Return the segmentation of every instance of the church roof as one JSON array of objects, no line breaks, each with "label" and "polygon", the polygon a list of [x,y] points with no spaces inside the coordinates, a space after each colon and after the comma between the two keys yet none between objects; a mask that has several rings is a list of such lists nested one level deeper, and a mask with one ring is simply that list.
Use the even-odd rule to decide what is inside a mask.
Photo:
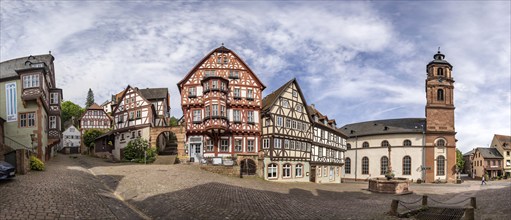
[{"label": "church roof", "polygon": [[445,57],[444,53],[443,55],[439,50],[434,56],[433,55],[434,59],[435,60],[432,60],[429,64],[428,62],[428,67],[431,64],[445,64],[452,68],[452,65],[444,59]]},{"label": "church roof", "polygon": [[[54,57],[50,54],[43,54],[45,55],[40,55],[30,56],[12,59],[0,63],[0,79],[18,76],[17,70],[22,69],[29,68],[31,67],[27,64],[34,63],[39,63],[43,62],[47,64],[45,65],[50,65],[50,64],[54,59]],[[26,63],[29,61],[30,63]]]},{"label": "church roof", "polygon": [[476,151],[478,151],[481,155],[483,158],[488,159],[503,159],[503,157],[496,148],[477,148]]},{"label": "church roof", "polygon": [[391,119],[370,121],[350,124],[345,125],[339,129],[344,134],[349,137],[377,135],[388,134],[401,134],[422,133],[426,123],[426,118],[403,118],[401,119]]},{"label": "church roof", "polygon": [[139,89],[140,92],[142,96],[148,100],[159,99],[163,99],[167,98],[168,94],[168,88],[148,88],[144,89]]}]

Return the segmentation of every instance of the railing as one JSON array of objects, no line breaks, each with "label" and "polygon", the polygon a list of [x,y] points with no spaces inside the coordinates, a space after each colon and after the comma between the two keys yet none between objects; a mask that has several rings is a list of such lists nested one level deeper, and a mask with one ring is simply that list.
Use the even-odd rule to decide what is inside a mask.
[{"label": "railing", "polygon": [[27,149],[28,151],[32,151],[32,148],[30,147],[28,147],[8,137],[4,137],[4,145],[8,146],[13,149],[15,150],[20,149]]},{"label": "railing", "polygon": [[[459,219],[458,217],[465,216],[465,219],[472,220],[474,219],[474,210],[477,209],[476,201],[476,197],[467,197],[461,201],[455,202],[444,202],[438,201],[432,198],[428,198],[426,194],[414,201],[404,201],[397,199],[392,200],[391,207],[389,215],[400,217],[407,217],[419,214],[428,210],[432,206],[428,206],[428,199],[432,201],[431,202],[437,204],[433,206],[439,206],[447,208],[458,209],[457,212],[435,213],[428,213],[424,216],[435,217],[431,219]],[[401,206],[406,210],[401,213],[398,212],[398,208]],[[468,207],[466,207],[468,201],[470,201]]]}]

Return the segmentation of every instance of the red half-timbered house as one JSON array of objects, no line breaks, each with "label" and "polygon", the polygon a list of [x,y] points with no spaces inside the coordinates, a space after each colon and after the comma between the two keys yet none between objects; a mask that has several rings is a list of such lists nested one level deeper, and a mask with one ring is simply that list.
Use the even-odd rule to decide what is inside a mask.
[{"label": "red half-timbered house", "polygon": [[212,157],[221,158],[237,156],[257,156],[260,139],[260,124],[259,120],[262,101],[262,91],[266,88],[263,84],[243,60],[231,50],[221,46],[208,53],[178,84],[186,129],[186,140],[190,159],[196,162],[204,157]]},{"label": "red half-timbered house", "polygon": [[[107,130],[112,127],[112,118],[104,111],[105,110],[94,102],[90,107],[89,106],[79,119],[80,130],[82,137],[86,131],[92,129]],[[80,152],[87,152],[87,147],[83,143],[82,139]]]}]

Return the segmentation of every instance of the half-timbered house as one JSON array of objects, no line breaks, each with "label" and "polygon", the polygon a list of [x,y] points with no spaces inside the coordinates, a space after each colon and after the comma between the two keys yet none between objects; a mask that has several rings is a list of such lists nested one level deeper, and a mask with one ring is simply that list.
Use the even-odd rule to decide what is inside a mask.
[{"label": "half-timbered house", "polygon": [[330,119],[325,115],[321,114],[315,107],[314,105],[307,106],[313,123],[312,140],[310,178],[311,182],[322,183],[341,183],[342,169],[344,163],[344,155],[347,136],[341,133],[336,127],[336,123],[334,119]]},{"label": "half-timbered house", "polygon": [[[164,126],[168,126],[168,113],[170,109],[169,95],[167,88],[154,88],[140,89],[128,85],[120,96],[116,95],[113,96],[114,99],[112,104],[113,108],[112,115],[114,121],[113,125],[114,129],[110,134],[115,136],[113,146],[113,155],[115,159],[123,159],[123,150],[131,140],[139,137],[146,140],[150,141],[150,133],[151,127]],[[109,134],[99,137],[106,140],[110,139]]]},{"label": "half-timbered house", "polygon": [[293,181],[309,181],[310,160],[311,144],[311,121],[308,112],[306,101],[298,84],[296,79],[292,79],[281,87],[264,98],[261,116],[263,123],[261,140],[262,138],[261,149],[264,155],[263,164],[263,175],[266,180]]},{"label": "half-timbered house", "polygon": [[[80,130],[82,137],[87,130],[94,129],[105,131],[112,127],[112,118],[106,113],[104,109],[95,103],[94,103],[90,106],[89,106],[79,119]],[[82,144],[80,151],[83,153],[88,151],[87,147]]]},{"label": "half-timbered house", "polygon": [[190,160],[196,162],[205,156],[209,158],[216,157],[215,161],[220,162],[223,158],[236,156],[238,160],[249,157],[257,157],[258,148],[260,140],[260,124],[259,120],[262,101],[262,91],[266,88],[249,67],[238,55],[228,48],[221,46],[208,53],[178,84],[186,130],[186,139]]}]

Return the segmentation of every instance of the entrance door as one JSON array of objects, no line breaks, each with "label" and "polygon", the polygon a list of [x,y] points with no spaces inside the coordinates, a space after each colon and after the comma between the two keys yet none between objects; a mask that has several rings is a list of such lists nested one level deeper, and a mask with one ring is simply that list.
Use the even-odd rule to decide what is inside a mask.
[{"label": "entrance door", "polygon": [[245,159],[241,161],[241,163],[240,167],[242,175],[255,175],[256,173],[256,166],[255,162],[251,159]]},{"label": "entrance door", "polygon": [[315,182],[316,174],[316,166],[311,166],[311,170],[310,174],[309,178],[310,176],[310,182]]},{"label": "entrance door", "polygon": [[190,151],[189,149],[190,154],[190,158],[193,158],[193,162],[200,162],[200,160],[202,157],[202,144],[190,144]]},{"label": "entrance door", "polygon": [[332,166],[330,166],[329,175],[329,179],[330,181],[334,181],[335,180],[334,171],[334,167]]}]

